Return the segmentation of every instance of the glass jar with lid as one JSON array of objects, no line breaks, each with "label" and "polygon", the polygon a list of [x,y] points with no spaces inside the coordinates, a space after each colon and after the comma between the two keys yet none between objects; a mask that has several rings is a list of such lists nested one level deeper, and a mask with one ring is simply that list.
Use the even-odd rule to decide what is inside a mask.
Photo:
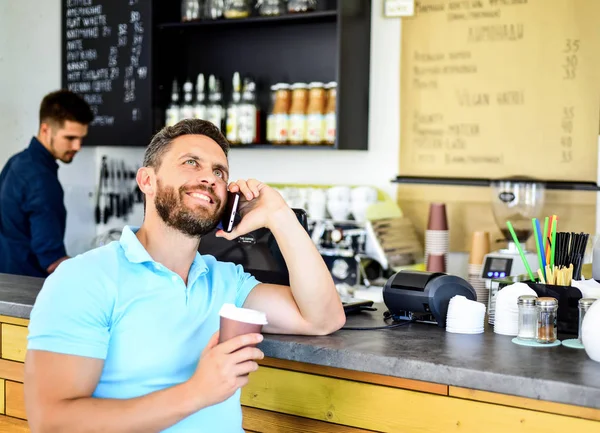
[{"label": "glass jar with lid", "polygon": [[325,85],[325,89],[327,93],[327,100],[324,118],[324,143],[330,145],[334,145],[336,140],[337,130],[336,132],[337,124],[336,111],[337,89],[337,82],[330,82]]},{"label": "glass jar with lid", "polygon": [[578,301],[579,313],[579,318],[578,339],[579,343],[582,343],[582,325],[585,315],[591,306],[596,300],[595,298],[583,298]]},{"label": "glass jar with lid", "polygon": [[309,84],[308,99],[308,106],[306,111],[307,117],[307,133],[306,140],[308,144],[321,144],[324,139],[324,116],[326,100],[326,94],[323,83],[319,82],[313,82]]},{"label": "glass jar with lid", "polygon": [[557,339],[557,318],[558,302],[556,298],[548,297],[542,297],[537,299],[536,305],[537,305],[538,318],[537,323],[537,333],[536,340],[538,343],[547,344],[554,343]]},{"label": "glass jar with lid", "polygon": [[256,6],[261,16],[278,16],[282,15],[286,13],[286,0],[257,0]]},{"label": "glass jar with lid", "polygon": [[233,19],[248,18],[251,13],[251,0],[225,0],[223,14],[226,19]]},{"label": "glass jar with lid", "polygon": [[303,83],[294,83],[291,87],[292,92],[291,103],[289,114],[289,119],[290,123],[289,130],[289,142],[296,145],[305,143],[306,139],[306,111],[308,96],[307,84]]},{"label": "glass jar with lid", "polygon": [[286,83],[278,83],[276,85],[277,89],[275,95],[275,100],[273,110],[274,119],[273,120],[274,124],[273,129],[273,143],[283,145],[288,143],[290,132],[290,116],[289,116],[291,96],[290,85]]},{"label": "glass jar with lid", "polygon": [[521,340],[534,340],[536,339],[538,323],[538,314],[536,304],[537,297],[530,295],[523,295],[518,298],[518,333],[517,337]]},{"label": "glass jar with lid", "polygon": [[315,11],[316,9],[316,0],[288,0],[288,13],[299,13]]}]

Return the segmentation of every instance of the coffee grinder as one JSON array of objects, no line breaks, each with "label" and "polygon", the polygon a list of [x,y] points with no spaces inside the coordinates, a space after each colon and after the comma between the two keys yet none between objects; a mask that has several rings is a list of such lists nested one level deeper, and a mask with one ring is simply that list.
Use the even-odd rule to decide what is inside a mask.
[{"label": "coffee grinder", "polygon": [[529,179],[505,179],[491,181],[490,185],[492,194],[492,208],[495,220],[508,243],[507,248],[488,253],[484,258],[481,278],[486,279],[486,288],[491,289],[491,280],[512,276],[526,274],[526,269],[522,261],[515,243],[506,225],[507,220],[511,222],[531,269],[537,269],[538,265],[537,253],[526,250],[525,244],[533,232],[532,223],[532,218],[539,218],[544,204],[545,192],[545,187],[544,183]]}]

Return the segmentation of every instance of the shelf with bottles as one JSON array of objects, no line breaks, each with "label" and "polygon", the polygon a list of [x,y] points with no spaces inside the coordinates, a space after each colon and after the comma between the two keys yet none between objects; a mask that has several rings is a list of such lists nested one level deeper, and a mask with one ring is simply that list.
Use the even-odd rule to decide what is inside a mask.
[{"label": "shelf with bottles", "polygon": [[195,86],[188,78],[183,85],[183,102],[181,102],[179,86],[176,79],[172,84],[171,102],[165,111],[165,125],[170,126],[183,119],[192,118],[208,120],[220,128],[233,147],[268,148],[333,148],[336,142],[337,118],[336,112],[337,82],[324,83],[320,82],[302,83],[280,83],[270,86],[270,106],[265,110],[259,102],[258,91],[255,80],[251,76],[242,77],[239,72],[234,72],[232,80],[231,91],[226,104],[221,80],[213,74],[209,75],[207,84],[204,72],[198,75]]},{"label": "shelf with bottles", "polygon": [[[194,106],[197,101],[196,83],[198,74],[202,71],[205,82],[204,103],[210,103],[208,87],[211,73],[220,91],[216,92],[221,105],[220,118],[221,129],[227,133],[227,106],[232,96],[232,77],[237,70],[241,75],[243,95],[243,78],[252,77],[255,87],[256,106],[258,114],[256,139],[242,145],[252,149],[283,149],[304,148],[309,149],[368,150],[368,122],[371,2],[363,0],[317,0],[317,14],[330,15],[318,22],[305,21],[301,14],[280,19],[296,20],[293,25],[277,24],[243,26],[235,24],[255,18],[232,20],[221,19],[224,24],[209,25],[205,30],[159,31],[154,39],[153,104],[153,124],[156,131],[165,124],[165,112],[171,103],[171,88],[174,77],[178,80],[177,114],[180,106],[185,103],[186,94],[182,85],[189,81],[192,88],[190,106]],[[270,87],[278,83],[306,83],[320,82],[325,85],[333,81],[337,83],[336,95],[335,138],[333,145],[272,144],[267,139],[267,118],[272,109]],[[179,3],[162,0],[155,7],[156,25],[174,23],[180,19]],[[189,21],[181,26],[197,25]],[[203,21],[199,21],[198,28],[202,27]]]},{"label": "shelf with bottles", "polygon": [[159,29],[180,29],[213,26],[241,26],[257,24],[262,25],[273,23],[293,24],[295,22],[331,22],[337,20],[336,2],[325,2],[314,0],[294,0],[288,1],[276,0],[181,0],[181,16],[180,21],[163,23],[159,25]]}]

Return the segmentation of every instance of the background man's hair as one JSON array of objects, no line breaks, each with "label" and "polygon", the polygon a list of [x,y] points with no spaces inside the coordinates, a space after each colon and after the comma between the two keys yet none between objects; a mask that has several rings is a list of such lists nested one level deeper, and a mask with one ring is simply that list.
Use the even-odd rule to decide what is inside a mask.
[{"label": "background man's hair", "polygon": [[156,169],[160,167],[164,155],[169,149],[172,143],[176,138],[187,135],[203,135],[215,141],[221,148],[227,157],[230,146],[228,142],[219,129],[212,123],[206,120],[194,119],[185,119],[172,126],[165,127],[154,136],[151,141],[145,152],[143,164],[144,166]]},{"label": "background man's hair", "polygon": [[48,94],[42,100],[39,113],[40,123],[56,123],[60,128],[64,126],[65,121],[71,121],[86,125],[90,124],[94,120],[94,115],[88,103],[80,96],[70,91],[62,89]]}]

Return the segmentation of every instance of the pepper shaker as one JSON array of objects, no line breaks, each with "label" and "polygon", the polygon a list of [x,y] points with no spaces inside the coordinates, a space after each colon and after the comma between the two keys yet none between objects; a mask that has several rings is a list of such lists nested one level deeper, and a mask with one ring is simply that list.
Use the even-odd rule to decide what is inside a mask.
[{"label": "pepper shaker", "polygon": [[542,297],[537,299],[538,325],[536,342],[544,344],[549,344],[554,343],[557,339],[557,318],[558,302],[556,298],[548,297]]}]

